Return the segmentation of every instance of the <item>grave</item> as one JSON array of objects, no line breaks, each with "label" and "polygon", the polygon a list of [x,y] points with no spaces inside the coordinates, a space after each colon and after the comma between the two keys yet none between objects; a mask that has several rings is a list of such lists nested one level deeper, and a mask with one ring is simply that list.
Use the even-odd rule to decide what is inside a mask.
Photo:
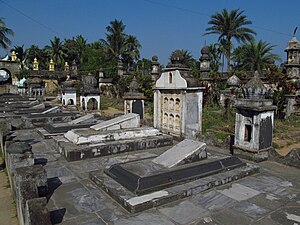
[{"label": "grave", "polygon": [[154,90],[154,127],[174,136],[182,138],[194,138],[201,133],[202,127],[202,115],[203,93],[204,87],[202,87],[198,80],[191,75],[191,69],[187,68],[182,64],[180,56],[175,55],[171,57],[171,62],[163,71],[160,77],[156,82],[156,86]]},{"label": "grave", "polygon": [[96,79],[92,74],[88,74],[87,76],[84,76],[83,87],[83,89],[80,94],[80,106],[81,110],[88,110],[88,102],[91,100],[93,103],[93,110],[95,109],[100,110],[100,91],[98,87],[98,83]]},{"label": "grave", "polygon": [[272,139],[274,123],[274,111],[276,110],[276,106],[272,106],[272,99],[265,99],[266,89],[259,76],[258,72],[255,72],[254,76],[249,81],[243,88],[245,97],[237,99],[236,106],[237,111],[236,114],[235,133],[234,146],[233,145],[234,154],[243,156],[256,161],[260,161],[268,159],[268,152],[272,147]]},{"label": "grave", "polygon": [[145,118],[144,117],[144,100],[146,99],[143,93],[139,92],[139,86],[137,82],[135,76],[129,86],[129,92],[125,92],[123,96],[124,102],[124,114],[132,113],[136,113],[139,114],[141,119]]},{"label": "grave", "polygon": [[129,113],[125,115],[117,117],[107,121],[103,121],[88,128],[74,129],[68,131],[62,136],[53,137],[54,144],[59,152],[69,161],[82,160],[84,159],[131,151],[141,150],[150,148],[161,147],[171,145],[173,140],[171,136],[162,134],[159,130],[149,127],[140,127],[140,118],[138,114]]},{"label": "grave", "polygon": [[90,179],[94,181],[98,186],[107,193],[127,210],[132,213],[139,212],[184,198],[204,191],[217,186],[231,182],[259,171],[259,167],[254,165],[246,164],[236,157],[220,154],[214,154],[213,152],[209,158],[202,160],[204,155],[206,155],[205,144],[201,142],[185,139],[184,141],[173,147],[158,157],[116,164],[105,170],[101,170],[90,172]]},{"label": "grave", "polygon": [[38,132],[45,138],[50,138],[54,136],[61,135],[62,135],[70,130],[74,129],[83,128],[88,128],[93,125],[94,125],[98,122],[99,122],[94,116],[93,114],[87,114],[71,121],[66,123],[59,123],[47,124],[43,127],[39,128],[37,128]]}]

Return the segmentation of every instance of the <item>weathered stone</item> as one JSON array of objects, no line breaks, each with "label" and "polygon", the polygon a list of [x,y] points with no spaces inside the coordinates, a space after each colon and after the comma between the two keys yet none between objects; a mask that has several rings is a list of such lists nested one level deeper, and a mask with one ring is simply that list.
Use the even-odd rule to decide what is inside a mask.
[{"label": "weathered stone", "polygon": [[195,161],[206,158],[207,157],[206,152],[206,144],[202,142],[186,139],[176,145],[151,161],[155,163],[162,165],[169,168],[188,162]]},{"label": "weathered stone", "polygon": [[140,127],[140,118],[139,114],[130,113],[128,114],[114,118],[113,119],[101,122],[98,124],[91,126],[92,129],[99,131],[113,130],[129,128],[135,128]]},{"label": "weathered stone", "polygon": [[38,187],[39,194],[40,196],[44,196],[46,195],[48,191],[47,174],[45,170],[42,165],[34,165],[32,166],[16,168],[15,173],[15,182],[18,183],[24,181],[29,181],[36,185],[37,189]]},{"label": "weathered stone", "polygon": [[50,216],[50,214],[46,206],[47,205],[47,201],[46,197],[42,197],[44,198],[36,198],[27,200],[26,205],[25,221],[25,225],[51,225]]},{"label": "weathered stone", "polygon": [[15,142],[11,143],[6,149],[6,152],[12,154],[22,154],[28,151],[31,151],[32,147],[31,145],[26,142]]},{"label": "weathered stone", "polygon": [[142,138],[161,135],[162,134],[159,130],[152,128],[148,127],[146,128],[133,128],[117,130],[109,130],[100,132],[92,129],[76,129],[69,131],[64,135],[66,139],[67,139],[71,142],[77,145],[88,144],[105,142],[110,141],[124,140],[134,138]]},{"label": "weathered stone", "polygon": [[146,149],[155,148],[172,145],[173,141],[172,137],[168,135],[159,135],[157,136],[152,136],[141,138],[136,138],[116,141],[112,141],[103,143],[93,144],[76,145],[67,141],[66,139],[62,139],[58,137],[55,139],[57,144],[56,145],[59,152],[63,154],[68,161],[72,161],[81,160],[89,158],[100,157],[108,155],[122,153],[132,151],[144,150]]}]

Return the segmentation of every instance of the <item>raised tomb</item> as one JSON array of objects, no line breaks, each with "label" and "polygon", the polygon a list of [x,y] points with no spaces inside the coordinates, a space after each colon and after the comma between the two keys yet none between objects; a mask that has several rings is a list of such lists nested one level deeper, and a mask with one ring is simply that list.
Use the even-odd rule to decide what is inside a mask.
[{"label": "raised tomb", "polygon": [[174,56],[169,65],[163,71],[160,77],[156,82],[154,94],[154,127],[172,135],[179,137],[194,138],[201,133],[202,127],[202,115],[203,93],[204,87],[201,86],[198,80],[191,75],[191,70],[182,65],[176,56]]}]

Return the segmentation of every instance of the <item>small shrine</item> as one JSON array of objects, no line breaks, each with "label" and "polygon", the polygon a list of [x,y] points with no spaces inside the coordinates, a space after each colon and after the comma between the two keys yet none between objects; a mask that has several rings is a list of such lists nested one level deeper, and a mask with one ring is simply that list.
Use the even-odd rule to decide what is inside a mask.
[{"label": "small shrine", "polygon": [[39,64],[37,60],[37,58],[34,58],[33,66],[33,70],[36,71],[40,70],[39,69]]},{"label": "small shrine", "polygon": [[44,97],[45,93],[45,84],[42,79],[38,78],[39,77],[35,77],[32,79],[27,79],[25,83],[27,84],[28,88],[28,93],[30,97],[34,97],[39,98]]},{"label": "small shrine", "polygon": [[76,94],[76,81],[74,80],[66,80],[66,81],[62,83],[62,105],[65,106],[76,106],[77,97]]},{"label": "small shrine", "polygon": [[236,99],[238,97],[241,95],[241,80],[235,75],[233,75],[227,79],[227,87],[226,89],[221,91],[220,96],[220,103],[224,106],[231,106],[235,105]]},{"label": "small shrine", "polygon": [[143,119],[144,117],[144,103],[145,97],[143,93],[139,92],[139,86],[137,82],[135,76],[129,86],[129,92],[125,92],[123,96],[124,102],[124,114],[133,113],[139,114],[140,115],[140,119]]},{"label": "small shrine", "polygon": [[209,78],[210,66],[210,51],[209,46],[207,46],[205,45],[201,50],[201,56],[199,60],[200,62],[200,75],[201,79],[207,79]]},{"label": "small shrine", "polygon": [[159,75],[160,65],[158,61],[158,57],[157,56],[153,56],[152,58],[151,65],[151,77],[152,81],[156,81],[159,77]]},{"label": "small shrine", "polygon": [[[93,75],[89,73],[88,75],[84,76],[83,81],[83,88],[80,94],[80,106],[81,110],[89,110],[89,109],[96,110],[100,110],[100,93],[97,80]],[[92,107],[90,108],[88,108],[89,102],[90,100],[92,103]]]},{"label": "small shrine", "polygon": [[194,78],[191,74],[191,70],[183,65],[180,55],[173,55],[171,58],[171,62],[163,71],[159,79],[157,80],[154,95],[154,127],[172,135],[179,137],[194,138],[201,133],[202,127],[202,116],[203,94],[204,87],[201,87],[198,79]]},{"label": "small shrine", "polygon": [[55,69],[55,67],[53,59],[51,59],[49,65],[49,71],[54,71]]},{"label": "small shrine", "polygon": [[272,99],[265,99],[265,97],[267,90],[260,78],[258,72],[255,72],[254,76],[249,81],[243,88],[244,98],[238,98],[236,101],[235,139],[233,148],[234,150],[234,154],[245,156],[255,161],[262,161],[268,159],[268,152],[272,147],[272,139],[274,124],[274,111],[276,110],[276,106],[272,105]]},{"label": "small shrine", "polygon": [[288,47],[284,50],[287,54],[287,61],[284,66],[285,67],[288,78],[289,81],[295,84],[295,90],[293,90],[290,94],[286,95],[285,94],[286,103],[287,101],[285,116],[288,117],[295,113],[298,113],[300,110],[300,56],[300,43],[297,39],[296,37],[296,33],[297,27],[294,32],[293,38],[288,42]]}]

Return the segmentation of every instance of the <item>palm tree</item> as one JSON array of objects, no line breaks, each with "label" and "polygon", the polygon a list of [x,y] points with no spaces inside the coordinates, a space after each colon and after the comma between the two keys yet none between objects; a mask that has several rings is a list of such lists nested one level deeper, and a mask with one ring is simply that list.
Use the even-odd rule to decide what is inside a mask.
[{"label": "palm tree", "polygon": [[195,60],[193,58],[191,54],[188,50],[180,49],[182,50],[176,50],[171,53],[170,59],[172,63],[175,61],[185,66],[190,68],[192,67]]},{"label": "palm tree", "polygon": [[3,18],[0,18],[0,47],[7,50],[8,52],[8,48],[10,44],[11,46],[11,41],[8,37],[10,34],[10,36],[14,36],[14,32],[10,29],[6,27],[6,25],[3,20]]},{"label": "palm tree", "polygon": [[240,11],[239,9],[235,9],[229,12],[224,8],[222,12],[218,12],[212,15],[211,20],[207,23],[213,26],[207,28],[205,35],[210,34],[219,34],[219,41],[223,39],[226,40],[227,61],[228,73],[230,70],[230,57],[232,44],[231,40],[233,37],[236,41],[241,42],[249,41],[253,40],[253,36],[256,32],[249,28],[244,26],[253,23],[251,21],[247,20],[247,16],[243,15],[244,11]]},{"label": "palm tree", "polygon": [[55,36],[53,40],[50,40],[51,44],[51,46],[46,46],[46,48],[48,51],[50,56],[54,61],[57,65],[62,66],[64,62],[66,57],[67,57],[66,50],[63,44],[63,41],[60,40],[60,38],[56,37]]},{"label": "palm tree", "polygon": [[28,50],[24,49],[24,45],[20,46],[16,45],[12,50],[13,52],[14,50],[18,59],[21,63],[21,69],[23,70],[24,68],[28,69],[26,65],[25,66],[25,62],[27,58],[27,51]]},{"label": "palm tree", "polygon": [[234,50],[233,55],[233,61],[235,61],[237,65],[235,66],[238,68],[243,69],[254,72],[255,71],[261,72],[264,68],[265,69],[269,68],[273,64],[275,60],[280,60],[279,56],[270,52],[273,50],[274,46],[268,43],[261,40],[257,41],[259,42],[252,41],[249,43],[245,43]]},{"label": "palm tree", "polygon": [[107,50],[112,59],[113,58],[118,60],[120,57],[120,56],[124,51],[124,45],[126,40],[126,36],[128,36],[124,33],[126,25],[123,24],[122,20],[118,20],[114,19],[116,20],[110,22],[110,25],[106,27],[106,29],[108,33],[106,33],[106,40],[102,39],[100,40],[107,48]]},{"label": "palm tree", "polygon": [[141,46],[139,42],[136,37],[132,35],[128,35],[124,46],[124,51],[122,55],[122,57],[124,62],[127,66],[127,70],[129,69],[133,62],[138,60],[140,57],[140,53],[139,48],[140,50]]},{"label": "palm tree", "polygon": [[82,35],[78,35],[75,40],[76,42],[77,51],[79,62],[82,63],[82,56],[83,52],[85,49],[87,45],[87,41],[86,40]]}]

